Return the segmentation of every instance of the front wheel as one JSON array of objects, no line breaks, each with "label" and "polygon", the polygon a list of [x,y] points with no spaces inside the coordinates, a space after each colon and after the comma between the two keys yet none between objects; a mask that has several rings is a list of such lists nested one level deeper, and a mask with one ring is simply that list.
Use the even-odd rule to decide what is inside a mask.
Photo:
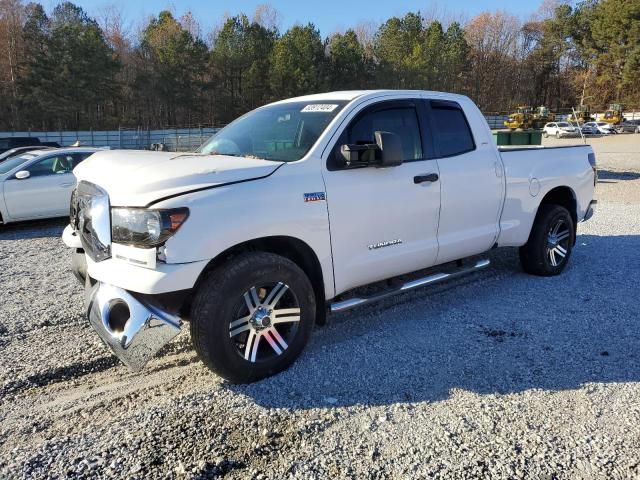
[{"label": "front wheel", "polygon": [[556,131],[556,138],[558,139],[562,138],[561,137],[559,130],[557,133]]},{"label": "front wheel", "polygon": [[548,136],[549,136],[547,131],[543,131],[543,134],[544,138],[548,138]]},{"label": "front wheel", "polygon": [[575,240],[575,233],[574,222],[568,210],[560,205],[541,205],[536,216],[528,241],[519,251],[520,260],[523,268],[527,273],[543,276],[552,276],[560,274],[566,266],[569,260]]},{"label": "front wheel", "polygon": [[232,383],[248,383],[270,376],[283,370],[292,364],[301,353],[309,338],[315,321],[315,298],[312,286],[306,275],[294,262],[278,255],[262,252],[252,252],[235,257],[210,273],[199,287],[193,301],[190,330],[194,346],[200,358],[211,370]]}]

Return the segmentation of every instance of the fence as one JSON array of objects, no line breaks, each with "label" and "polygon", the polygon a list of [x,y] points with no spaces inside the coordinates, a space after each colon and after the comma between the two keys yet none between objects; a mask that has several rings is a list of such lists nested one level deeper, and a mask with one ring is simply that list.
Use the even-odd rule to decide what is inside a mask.
[{"label": "fence", "polygon": [[61,131],[57,132],[47,131],[0,132],[0,137],[34,137],[43,142],[55,142],[63,146],[69,146],[78,142],[83,146],[107,146],[113,149],[156,149],[160,148],[170,151],[193,151],[220,129],[213,127],[197,127],[191,128],[153,130],[145,129],[123,129],[108,131]]},{"label": "fence", "polygon": [[485,115],[485,117],[491,129],[500,129],[504,128],[504,121],[508,119],[508,115]]},{"label": "fence", "polygon": [[[108,131],[61,131],[57,132],[49,131],[0,132],[0,137],[10,137],[14,136],[38,138],[41,142],[55,142],[63,146],[69,146],[78,142],[83,146],[107,146],[113,149],[162,149],[170,151],[193,151],[211,136],[218,131],[219,127],[197,127],[193,128],[170,128],[154,130],[146,129],[123,129]],[[504,129],[504,122],[509,116],[505,114],[486,115],[485,117],[491,129]],[[640,112],[625,112],[624,116],[626,120],[640,119]],[[556,116],[556,121],[565,121],[569,114],[560,114]],[[594,114],[599,118],[601,114]]]}]

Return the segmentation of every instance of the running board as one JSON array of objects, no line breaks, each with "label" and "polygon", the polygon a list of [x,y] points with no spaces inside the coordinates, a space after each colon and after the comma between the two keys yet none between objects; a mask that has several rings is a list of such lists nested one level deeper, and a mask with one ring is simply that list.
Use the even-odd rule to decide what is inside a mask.
[{"label": "running board", "polygon": [[405,283],[399,288],[387,291],[380,294],[364,298],[352,298],[331,304],[330,309],[332,313],[344,311],[362,305],[372,303],[393,295],[420,287],[437,283],[473,272],[485,268],[490,265],[490,260],[484,259],[476,262],[474,266],[469,268],[465,268],[449,273],[437,273]]}]

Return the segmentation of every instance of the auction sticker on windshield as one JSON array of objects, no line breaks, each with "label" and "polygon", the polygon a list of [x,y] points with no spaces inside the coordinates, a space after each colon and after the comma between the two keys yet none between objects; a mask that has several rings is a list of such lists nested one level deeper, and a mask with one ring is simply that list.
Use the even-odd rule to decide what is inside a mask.
[{"label": "auction sticker on windshield", "polygon": [[300,111],[303,112],[332,112],[336,108],[339,106],[336,104],[309,104],[311,105],[307,105]]}]

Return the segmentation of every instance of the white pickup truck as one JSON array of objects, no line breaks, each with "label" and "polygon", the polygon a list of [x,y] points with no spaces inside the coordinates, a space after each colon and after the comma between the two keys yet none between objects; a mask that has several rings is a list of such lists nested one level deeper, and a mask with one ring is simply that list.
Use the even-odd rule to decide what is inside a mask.
[{"label": "white pickup truck", "polygon": [[[251,111],[220,131],[195,153],[108,151],[98,152],[74,170],[78,183],[71,202],[71,222],[62,237],[74,251],[74,272],[85,283],[87,315],[100,337],[126,365],[138,370],[180,331],[183,320],[188,321],[195,350],[206,365],[230,382],[251,382],[283,370],[300,355],[315,324],[324,322],[327,311],[339,311],[488,266],[489,261],[477,256],[495,247],[519,247],[523,270],[544,276],[560,274],[567,264],[576,240],[576,224],[592,216],[597,173],[594,154],[590,146],[497,149],[484,116],[467,96],[423,91],[355,91],[320,94],[280,101]],[[425,275],[364,297],[352,293],[356,287],[429,268]]]}]

